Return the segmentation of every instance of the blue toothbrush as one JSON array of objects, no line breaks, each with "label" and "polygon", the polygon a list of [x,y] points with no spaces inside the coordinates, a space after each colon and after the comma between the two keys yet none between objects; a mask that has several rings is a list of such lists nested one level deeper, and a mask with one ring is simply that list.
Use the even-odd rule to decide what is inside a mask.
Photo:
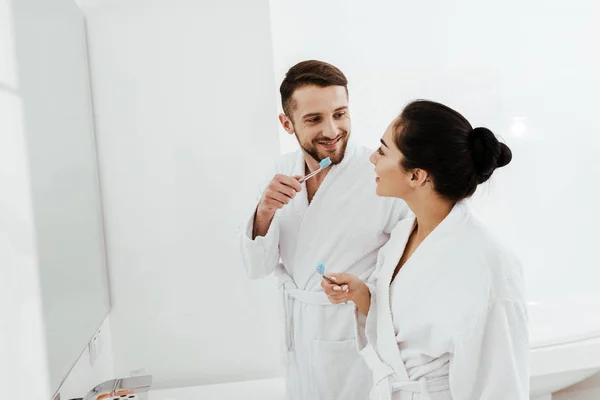
[{"label": "blue toothbrush", "polygon": [[333,280],[327,276],[323,274],[325,274],[325,265],[322,263],[320,263],[317,267],[317,272],[326,280],[330,283],[336,285],[338,284]]},{"label": "blue toothbrush", "polygon": [[308,179],[327,168],[332,163],[329,157],[327,157],[320,161],[320,168],[307,175],[300,179],[299,178],[299,183],[303,183],[304,182]]}]

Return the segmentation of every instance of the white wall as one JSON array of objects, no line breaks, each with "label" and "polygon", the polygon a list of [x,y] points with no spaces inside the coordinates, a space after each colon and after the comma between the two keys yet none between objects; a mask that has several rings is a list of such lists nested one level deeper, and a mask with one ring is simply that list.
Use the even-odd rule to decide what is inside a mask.
[{"label": "white wall", "polygon": [[50,387],[40,289],[32,205],[23,123],[22,97],[18,90],[16,75],[16,61],[12,31],[13,24],[10,4],[3,0],[0,5],[0,116],[0,186],[2,193],[0,200],[0,384],[4,397],[19,399],[24,398],[31,399],[46,398],[50,391]]},{"label": "white wall", "polygon": [[46,366],[46,356],[34,238],[35,232],[33,216],[23,118],[22,96],[18,89],[17,64],[14,33],[14,18],[11,1],[1,0],[0,5],[0,116],[0,186],[2,193],[0,197],[0,322],[0,387],[7,391],[4,396],[18,398],[22,392],[29,398],[39,398],[49,391],[49,375]]},{"label": "white wall", "polygon": [[0,4],[1,31],[0,64],[0,184],[2,191],[0,203],[0,253],[2,305],[8,307],[8,318],[2,318],[1,360],[10,362],[7,372],[0,375],[10,379],[2,389],[19,390],[15,398],[45,399],[51,396],[59,386],[106,315],[109,307],[94,145],[93,128],[83,20],[82,14],[71,0],[3,0]]},{"label": "white wall", "polygon": [[[386,127],[408,101],[420,97],[443,102],[460,111],[475,125],[486,125],[504,138],[514,153],[513,164],[495,174],[491,184],[479,189],[475,204],[481,215],[507,244],[519,254],[525,266],[530,298],[534,300],[549,296],[576,296],[596,293],[600,275],[596,254],[597,236],[595,227],[600,220],[598,177],[600,170],[600,123],[596,117],[600,87],[600,53],[594,50],[600,33],[600,4],[592,0],[524,2],[517,0],[492,3],[473,0],[416,2],[379,1],[363,2],[306,0],[301,5],[291,0],[271,1],[275,75],[278,83],[290,66],[303,59],[321,59],[339,66],[348,75],[354,139],[374,148]],[[296,147],[294,140],[280,130],[283,152]]]},{"label": "white wall", "polygon": [[23,97],[19,89],[14,28],[15,24],[11,1],[1,0],[0,5],[0,116],[0,202],[0,322],[0,383],[4,396],[11,398],[43,398],[50,390],[49,377],[39,281],[30,182],[24,126]]},{"label": "white wall", "polygon": [[81,1],[88,22],[97,132],[105,215],[112,307],[111,322],[116,374],[127,377],[135,369],[154,375],[154,388],[159,388],[267,377],[279,374],[279,341],[282,328],[276,318],[277,300],[274,281],[248,282],[240,262],[236,230],[255,200],[252,195],[257,180],[278,154],[277,113],[274,92],[268,0],[248,1],[145,0],[115,1]]}]

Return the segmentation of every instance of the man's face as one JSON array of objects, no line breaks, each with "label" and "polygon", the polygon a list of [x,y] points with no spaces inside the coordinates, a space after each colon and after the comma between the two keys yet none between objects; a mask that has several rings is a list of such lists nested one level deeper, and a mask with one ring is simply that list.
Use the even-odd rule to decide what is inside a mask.
[{"label": "man's face", "polygon": [[291,111],[292,115],[291,121],[282,121],[287,131],[295,134],[302,149],[317,162],[327,157],[331,158],[332,164],[339,164],[344,156],[351,129],[351,123],[348,106],[348,96],[345,88],[341,86],[318,87],[313,85],[309,85],[296,90],[293,94],[293,106]]}]

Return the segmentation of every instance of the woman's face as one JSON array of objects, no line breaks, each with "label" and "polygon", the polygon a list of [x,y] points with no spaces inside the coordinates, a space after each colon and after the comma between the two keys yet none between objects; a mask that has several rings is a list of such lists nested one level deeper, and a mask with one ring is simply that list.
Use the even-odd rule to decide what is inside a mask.
[{"label": "woman's face", "polygon": [[374,164],[375,168],[377,187],[377,195],[384,197],[393,197],[405,199],[412,191],[411,179],[413,175],[411,172],[405,171],[401,164],[403,157],[395,142],[393,135],[393,129],[396,119],[390,123],[381,140],[381,146],[371,156],[370,160]]}]

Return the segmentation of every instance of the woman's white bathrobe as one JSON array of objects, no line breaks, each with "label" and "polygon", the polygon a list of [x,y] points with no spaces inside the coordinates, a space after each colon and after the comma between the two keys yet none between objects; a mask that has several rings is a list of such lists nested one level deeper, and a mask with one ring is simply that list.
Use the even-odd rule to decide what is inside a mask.
[{"label": "woman's white bathrobe", "polygon": [[372,295],[368,317],[355,310],[359,350],[373,373],[374,388],[371,393],[371,399],[494,400],[528,400],[529,384],[529,348],[523,276],[519,262],[495,240],[488,230],[472,216],[466,203],[460,201],[440,224],[420,245],[392,281],[393,273],[402,255],[415,223],[414,217],[403,221],[395,227],[387,244],[380,251],[375,272],[367,282]]}]

